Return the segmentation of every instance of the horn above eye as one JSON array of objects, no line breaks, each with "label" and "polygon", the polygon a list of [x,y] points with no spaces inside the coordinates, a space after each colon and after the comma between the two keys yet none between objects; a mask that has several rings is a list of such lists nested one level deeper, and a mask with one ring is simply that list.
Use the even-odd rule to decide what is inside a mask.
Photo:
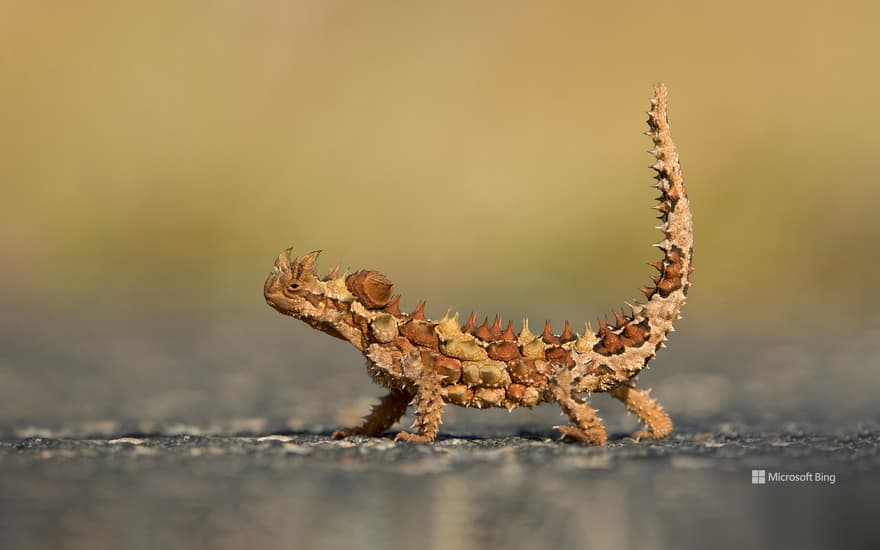
[{"label": "horn above eye", "polygon": [[281,272],[288,273],[290,272],[291,263],[290,260],[290,255],[292,251],[292,246],[282,251],[278,256],[274,264]]},{"label": "horn above eye", "polygon": [[317,277],[317,259],[322,251],[320,249],[311,252],[301,257],[296,258],[292,263],[293,276],[300,278],[307,273]]}]

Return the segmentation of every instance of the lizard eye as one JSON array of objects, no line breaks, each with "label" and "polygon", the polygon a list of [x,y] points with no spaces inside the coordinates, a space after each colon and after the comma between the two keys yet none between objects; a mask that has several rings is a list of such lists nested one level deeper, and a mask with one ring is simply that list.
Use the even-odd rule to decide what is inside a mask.
[{"label": "lizard eye", "polygon": [[296,290],[300,288],[300,284],[295,282],[293,283],[291,283],[288,288],[291,290]]}]

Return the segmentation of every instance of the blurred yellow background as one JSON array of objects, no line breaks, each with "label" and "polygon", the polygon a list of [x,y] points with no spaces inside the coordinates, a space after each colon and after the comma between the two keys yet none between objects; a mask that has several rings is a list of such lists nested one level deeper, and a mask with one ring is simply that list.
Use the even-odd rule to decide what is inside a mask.
[{"label": "blurred yellow background", "polygon": [[5,3],[0,24],[0,153],[3,292],[31,308],[221,310],[261,309],[260,284],[278,250],[294,243],[297,252],[324,248],[323,265],[381,268],[396,282],[407,307],[427,296],[437,315],[450,308],[556,318],[593,316],[633,296],[651,272],[643,263],[654,259],[650,180],[643,114],[655,80],[670,87],[670,114],[691,194],[697,241],[695,284],[687,315],[791,322],[791,308],[805,314],[873,313],[880,219],[874,212],[880,196],[874,150],[880,125],[877,22],[880,8],[869,2],[739,3],[722,7],[701,2],[631,2],[616,6],[583,3],[231,2]]}]

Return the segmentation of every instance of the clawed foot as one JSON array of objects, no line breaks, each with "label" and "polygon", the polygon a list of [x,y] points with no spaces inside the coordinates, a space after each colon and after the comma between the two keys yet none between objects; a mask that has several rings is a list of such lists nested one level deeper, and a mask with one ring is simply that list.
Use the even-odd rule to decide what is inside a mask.
[{"label": "clawed foot", "polygon": [[345,427],[332,432],[331,437],[333,439],[341,439],[355,435],[362,435],[364,434],[363,430],[358,427]]},{"label": "clawed foot", "polygon": [[591,430],[586,430],[567,425],[554,426],[560,433],[560,440],[568,438],[588,444],[592,445],[603,446],[606,444],[607,435],[604,429],[600,428],[596,428]]},{"label": "clawed foot", "polygon": [[639,441],[643,439],[650,440],[657,440],[662,438],[656,434],[652,431],[648,430],[637,430],[630,435],[630,438],[635,441]]},{"label": "clawed foot", "polygon": [[435,439],[426,435],[415,434],[405,431],[401,431],[396,435],[395,440],[397,442],[427,443],[433,442]]}]

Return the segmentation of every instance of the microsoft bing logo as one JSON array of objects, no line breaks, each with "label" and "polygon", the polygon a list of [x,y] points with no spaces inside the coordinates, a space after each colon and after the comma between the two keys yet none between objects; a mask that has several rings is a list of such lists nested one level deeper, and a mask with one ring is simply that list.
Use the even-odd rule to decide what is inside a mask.
[{"label": "microsoft bing logo", "polygon": [[784,473],[776,471],[770,471],[769,473],[763,469],[755,469],[751,471],[751,483],[754,485],[762,485],[770,483],[807,482],[822,482],[834,485],[838,475],[824,472],[806,472]]}]

